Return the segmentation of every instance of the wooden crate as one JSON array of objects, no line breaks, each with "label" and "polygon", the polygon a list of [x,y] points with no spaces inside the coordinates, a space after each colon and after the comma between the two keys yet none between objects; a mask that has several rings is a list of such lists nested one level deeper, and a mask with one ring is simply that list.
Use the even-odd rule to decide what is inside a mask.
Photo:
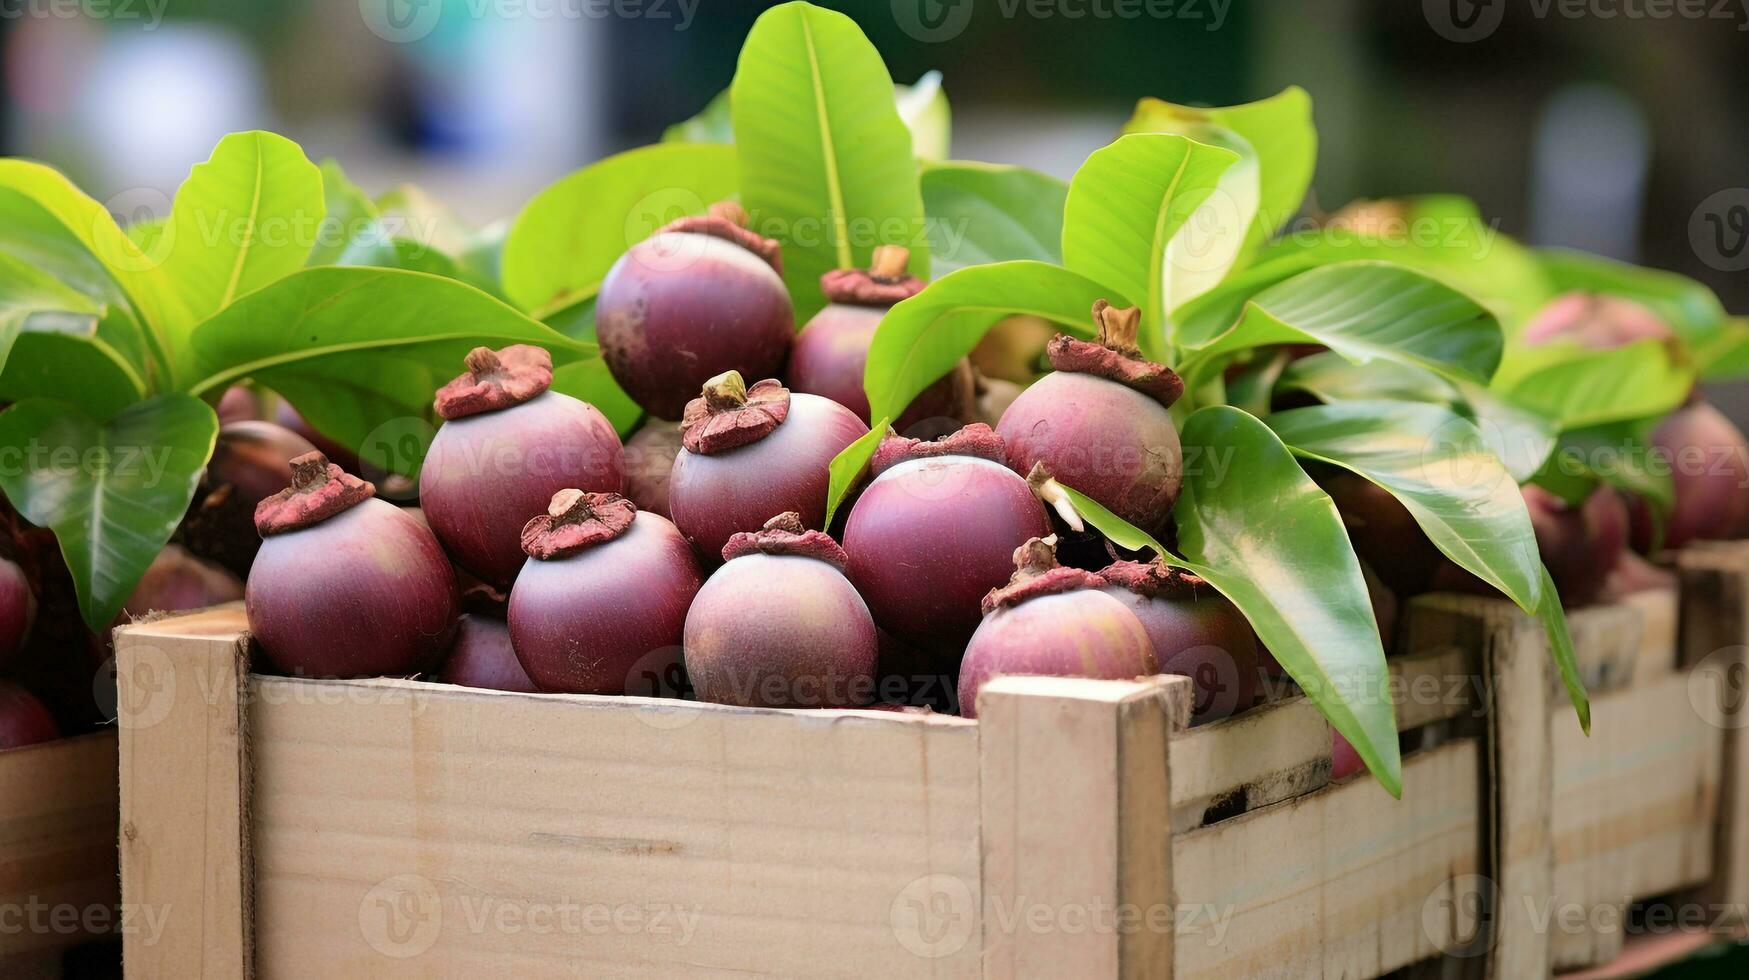
[{"label": "wooden crate", "polygon": [[1409,752],[1400,803],[1365,777],[1329,784],[1329,727],[1296,695],[1222,723],[1185,730],[1189,682],[1178,677],[1116,682],[1004,677],[982,693],[980,720],[886,712],[757,710],[648,699],[505,694],[399,680],[315,681],[251,675],[242,612],[233,607],[128,628],[118,640],[122,702],[133,715],[121,742],[123,899],[174,909],[157,943],[127,941],[131,977],[760,974],[918,976],[1375,976],[1465,947],[1477,927],[1459,890],[1484,872],[1486,758],[1475,654],[1446,642],[1395,661]]},{"label": "wooden crate", "polygon": [[119,928],[116,830],[118,818],[116,733],[112,730],[0,752],[0,977],[58,976],[60,959],[65,949],[106,936]]},{"label": "wooden crate", "polygon": [[1628,909],[1635,902],[1726,883],[1719,835],[1736,820],[1721,804],[1726,788],[1727,729],[1696,706],[1716,700],[1719,675],[1688,667],[1678,638],[1700,612],[1686,581],[1682,602],[1675,590],[1640,593],[1621,603],[1569,612],[1580,672],[1591,695],[1592,733],[1582,732],[1549,655],[1540,625],[1503,601],[1447,596],[1424,597],[1412,604],[1411,629],[1462,635],[1464,645],[1481,648],[1490,692],[1487,712],[1491,753],[1490,876],[1484,901],[1494,925],[1487,964],[1492,977],[1538,976],[1607,963],[1621,953]]}]

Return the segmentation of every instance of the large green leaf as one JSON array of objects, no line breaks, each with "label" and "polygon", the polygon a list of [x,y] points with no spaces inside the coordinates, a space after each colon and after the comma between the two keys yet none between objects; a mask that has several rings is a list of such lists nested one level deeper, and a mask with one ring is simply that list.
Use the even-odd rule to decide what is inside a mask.
[{"label": "large green leaf", "polygon": [[1576,506],[1582,504],[1600,482],[1643,498],[1658,514],[1667,514],[1674,503],[1674,480],[1669,468],[1647,466],[1656,454],[1648,448],[1648,440],[1660,417],[1652,417],[1573,429],[1561,433],[1555,450],[1535,477],[1535,481]]},{"label": "large green leaf", "polygon": [[147,385],[127,359],[100,337],[29,330],[16,337],[13,354],[0,375],[0,402],[20,402],[37,397],[69,402],[95,419],[106,419],[148,394]]},{"label": "large green leaf", "polygon": [[1543,624],[1558,671],[1583,731],[1589,735],[1591,727],[1591,717],[1588,696],[1577,667],[1575,650],[1557,588],[1545,566],[1542,576],[1542,600],[1535,613]]},{"label": "large green leaf", "polygon": [[1226,129],[1238,135],[1247,145],[1255,164],[1258,207],[1246,233],[1243,255],[1252,252],[1297,214],[1306,195],[1316,163],[1317,138],[1309,95],[1296,85],[1266,99],[1242,105],[1208,108],[1178,105],[1152,98],[1141,99],[1123,133],[1162,133],[1184,135],[1205,143],[1209,128]]},{"label": "large green leaf", "polygon": [[1381,360],[1358,365],[1333,352],[1325,351],[1294,360],[1283,372],[1279,384],[1282,389],[1306,391],[1327,403],[1343,401],[1395,400],[1447,406],[1476,424],[1489,450],[1504,464],[1516,483],[1524,483],[1537,473],[1557,443],[1557,424],[1533,412],[1512,405],[1484,387],[1473,382],[1449,381],[1430,371],[1407,364]]},{"label": "large green leaf", "polygon": [[1395,796],[1401,793],[1401,764],[1393,704],[1387,693],[1389,673],[1363,574],[1334,503],[1306,475],[1287,448],[1265,424],[1233,407],[1212,405],[1189,416],[1182,437],[1187,449],[1195,448],[1207,465],[1188,467],[1175,513],[1185,565],[1208,581],[1243,611],[1268,649],[1340,732],[1352,743],[1377,779]]},{"label": "large green leaf", "polygon": [[645,147],[618,154],[564,177],[537,194],[516,217],[504,244],[501,275],[505,293],[517,306],[530,311],[555,309],[594,294],[613,263],[629,248],[675,218],[703,213],[711,203],[734,196],[737,188],[736,153],[731,147],[704,143],[673,143]]},{"label": "large green leaf", "polygon": [[1164,323],[1177,298],[1167,294],[1174,275],[1168,248],[1190,217],[1213,192],[1223,172],[1240,159],[1232,150],[1205,145],[1181,136],[1142,134],[1125,136],[1090,155],[1071,181],[1065,207],[1063,239],[1064,264],[1070,269],[1126,295],[1142,306],[1143,320],[1140,342],[1144,350],[1159,358],[1165,351]]},{"label": "large green leaf", "polygon": [[1581,290],[1625,297],[1648,306],[1668,323],[1689,344],[1698,346],[1707,342],[1724,328],[1727,316],[1716,294],[1699,282],[1679,274],[1637,266],[1578,251],[1540,248],[1535,255],[1554,289],[1559,292]]},{"label": "large green leaf", "polygon": [[1717,334],[1694,347],[1693,352],[1696,365],[1704,380],[1711,381],[1737,380],[1749,375],[1749,317],[1735,317],[1727,321]]},{"label": "large green leaf", "polygon": [[1063,214],[1068,188],[1066,182],[1026,168],[971,162],[956,162],[925,167],[920,183],[928,219],[934,274],[939,277],[967,266],[1022,259],[1061,264]]},{"label": "large green leaf", "polygon": [[177,350],[194,318],[164,273],[159,252],[145,253],[130,240],[103,206],[82,192],[62,174],[44,165],[17,159],[0,160],[0,189],[22,197],[51,217],[99,264],[127,297],[130,305],[138,314],[160,364],[167,366],[171,351]]},{"label": "large green leaf", "polygon": [[[192,390],[200,395],[249,377],[286,396],[314,427],[354,449],[362,448],[373,429],[399,418],[427,419],[434,389],[461,371],[464,357],[473,347],[525,343],[546,347],[560,366],[595,356],[594,344],[570,339],[473,287],[454,280],[416,272],[358,267],[320,267],[302,270],[241,299],[201,325],[193,337],[202,375]],[[383,466],[398,460],[371,460]]]},{"label": "large green leaf", "polygon": [[203,320],[243,296],[300,268],[321,230],[325,209],[323,175],[296,143],[271,133],[252,131],[224,136],[205,163],[196,165],[175,196],[170,217],[156,246],[165,251],[163,271],[180,293],[195,322]]},{"label": "large green leaf", "polygon": [[83,619],[92,630],[105,631],[148,566],[169,539],[184,513],[216,440],[218,421],[208,405],[187,395],[171,394],[136,403],[102,424],[67,404],[46,399],[21,402],[0,414],[0,445],[40,447],[41,452],[26,452],[23,467],[0,467],[0,486],[17,509],[34,524],[53,529],[74,582]]},{"label": "large green leaf", "polygon": [[838,510],[848,495],[860,483],[881,443],[890,431],[890,417],[882,417],[877,424],[834,457],[829,466],[829,481],[824,526],[830,527]]},{"label": "large green leaf", "polygon": [[1307,342],[1321,344],[1354,362],[1394,361],[1424,368],[1449,379],[1486,384],[1499,362],[1504,342],[1498,321],[1477,302],[1442,283],[1412,270],[1386,263],[1365,261],[1317,267],[1258,292],[1241,305],[1236,321],[1232,317],[1232,297],[1207,297],[1210,303],[1192,303],[1178,329],[1178,343],[1196,352],[1181,371],[1188,379],[1218,363],[1219,356],[1257,346]]},{"label": "large green leaf", "polygon": [[911,248],[910,272],[928,279],[929,250],[911,134],[897,111],[892,81],[878,53],[850,17],[794,1],[768,10],[756,21],[742,49],[731,91],[731,113],[739,158],[742,202],[753,213],[757,230],[782,242],[785,279],[796,302],[798,321],[825,305],[818,278],[833,268],[867,267],[876,245],[901,244]]},{"label": "large green leaf", "polygon": [[8,254],[0,251],[0,374],[3,374],[15,341],[21,333],[29,329],[94,337],[102,310],[86,296],[62,284],[51,275]]},{"label": "large green leaf", "polygon": [[724,89],[710,99],[697,114],[679,123],[671,124],[663,131],[662,142],[733,144],[733,133],[729,108],[730,90]]},{"label": "large green leaf", "polygon": [[965,268],[934,281],[919,294],[896,305],[883,319],[872,341],[865,370],[865,387],[870,400],[872,417],[898,418],[910,401],[967,355],[995,322],[1013,314],[1033,315],[1054,323],[1065,332],[1086,336],[1092,334],[1091,307],[1101,298],[1121,306],[1127,301],[1101,284],[1057,266],[1031,261],[1013,261]]},{"label": "large green leaf", "polygon": [[1684,402],[1697,379],[1692,367],[1680,361],[1667,342],[1649,339],[1609,351],[1569,346],[1540,348],[1528,353],[1543,359],[1540,366],[1514,372],[1512,377],[1496,382],[1495,390],[1513,404],[1556,421],[1563,430],[1661,416]]},{"label": "large green leaf", "polygon": [[1268,424],[1294,454],[1345,468],[1382,487],[1403,504],[1440,552],[1504,593],[1527,612],[1535,612],[1540,600],[1541,563],[1531,522],[1516,482],[1492,453],[1477,426],[1443,406],[1402,401],[1348,401],[1278,413],[1269,417]]},{"label": "large green leaf", "polygon": [[1361,260],[1378,260],[1406,266],[1436,278],[1471,297],[1492,311],[1512,333],[1554,295],[1554,290],[1532,252],[1498,230],[1497,223],[1486,220],[1471,201],[1454,195],[1430,195],[1372,204],[1386,215],[1369,226],[1353,227],[1338,223],[1316,228],[1296,228],[1268,245],[1258,254],[1257,264],[1290,272],[1314,266]]}]

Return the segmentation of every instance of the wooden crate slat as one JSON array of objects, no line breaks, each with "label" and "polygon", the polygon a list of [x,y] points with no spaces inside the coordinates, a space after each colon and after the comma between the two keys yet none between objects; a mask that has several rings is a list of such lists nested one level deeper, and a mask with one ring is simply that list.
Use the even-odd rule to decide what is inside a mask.
[{"label": "wooden crate slat", "polygon": [[1480,759],[1476,742],[1464,739],[1405,759],[1403,799],[1394,800],[1370,778],[1357,778],[1174,838],[1172,859],[1182,926],[1177,940],[1175,980],[1245,976],[1377,976],[1463,944],[1469,925],[1444,914],[1464,906],[1450,893],[1452,881],[1479,872]]},{"label": "wooden crate slat", "polygon": [[[43,913],[29,921],[9,921],[0,934],[0,957],[12,957],[70,946],[94,938],[84,927],[102,914],[106,932],[117,928],[118,862],[115,842],[118,816],[117,737],[111,730],[0,752],[0,907],[66,909],[78,917],[69,923],[64,912]],[[2,976],[23,959],[13,959],[0,968]]]}]

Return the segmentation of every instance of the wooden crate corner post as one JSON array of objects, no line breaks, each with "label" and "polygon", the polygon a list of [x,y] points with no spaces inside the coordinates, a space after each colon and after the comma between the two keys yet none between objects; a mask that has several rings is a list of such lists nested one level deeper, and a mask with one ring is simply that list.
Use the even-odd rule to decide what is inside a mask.
[{"label": "wooden crate corner post", "polygon": [[248,674],[242,610],[237,603],[198,614],[132,626],[118,631],[116,643],[120,746],[120,857],[123,904],[159,924],[153,930],[128,932],[123,951],[128,977],[248,977],[251,972],[247,738],[244,720]]},{"label": "wooden crate corner post", "polygon": [[983,973],[987,977],[1029,976],[1171,977],[1175,917],[1171,863],[1169,739],[1188,723],[1191,698],[1189,679],[1163,676],[1127,682],[1035,677],[1001,677],[983,688],[978,698],[981,812]]},{"label": "wooden crate corner post", "polygon": [[1749,903],[1749,691],[1744,682],[1749,673],[1749,542],[1702,542],[1679,553],[1676,564],[1681,580],[1680,663],[1691,676],[1690,696],[1696,710],[1709,716],[1706,720],[1722,729],[1722,758],[1718,822],[1714,842],[1714,877],[1690,897],[1712,909],[1736,910],[1726,918],[1745,926],[1743,910]]}]

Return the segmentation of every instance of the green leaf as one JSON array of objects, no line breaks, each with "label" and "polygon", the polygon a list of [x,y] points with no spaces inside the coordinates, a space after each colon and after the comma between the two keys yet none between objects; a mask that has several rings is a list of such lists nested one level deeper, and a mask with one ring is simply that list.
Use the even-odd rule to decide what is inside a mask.
[{"label": "green leaf", "polygon": [[1534,413],[1509,404],[1483,386],[1470,382],[1452,382],[1424,369],[1407,364],[1378,360],[1360,366],[1333,352],[1326,351],[1298,359],[1284,370],[1279,387],[1305,391],[1327,403],[1344,401],[1395,400],[1447,406],[1476,424],[1489,450],[1505,465],[1515,482],[1524,483],[1536,474],[1555,446],[1557,433],[1554,423]]},{"label": "green leaf", "polygon": [[39,397],[68,402],[97,420],[106,419],[147,395],[147,385],[124,356],[98,336],[26,331],[16,338],[13,355],[0,373],[0,402],[21,402]]},{"label": "green leaf", "polygon": [[1716,335],[1693,348],[1695,362],[1703,380],[1710,381],[1726,381],[1749,377],[1749,318],[1735,317],[1729,320]]},{"label": "green leaf", "polygon": [[320,166],[324,200],[324,214],[316,240],[304,262],[310,266],[340,264],[341,256],[361,239],[386,238],[388,233],[379,225],[379,212],[375,204],[364,191],[350,180],[336,159],[326,158]]},{"label": "green leaf", "polygon": [[1233,296],[1190,304],[1178,331],[1178,343],[1197,352],[1181,371],[1189,382],[1198,369],[1208,370],[1219,355],[1265,345],[1312,342],[1324,345],[1353,362],[1391,361],[1424,368],[1448,379],[1486,384],[1499,362],[1504,342],[1498,321],[1478,303],[1448,286],[1412,270],[1382,262],[1353,262],[1315,268],[1260,291],[1244,303],[1235,323],[1230,317]]},{"label": "green leaf", "polygon": [[1459,565],[1505,594],[1527,612],[1534,612],[1540,602],[1541,563],[1533,529],[1518,484],[1489,449],[1477,426],[1442,406],[1399,401],[1351,401],[1288,411],[1270,416],[1268,424],[1295,455],[1345,468],[1383,488],[1403,504],[1436,547]]},{"label": "green leaf", "polygon": [[1071,181],[1065,206],[1063,240],[1064,263],[1069,269],[1107,285],[1141,303],[1143,321],[1140,341],[1143,349],[1158,359],[1165,349],[1164,323],[1178,297],[1167,295],[1174,269],[1169,262],[1169,246],[1188,220],[1215,189],[1222,173],[1239,160],[1237,153],[1177,136],[1142,134],[1123,137],[1090,155]]},{"label": "green leaf", "polygon": [[1589,735],[1591,728],[1591,717],[1588,696],[1577,668],[1575,651],[1557,589],[1545,566],[1542,575],[1542,599],[1535,613],[1543,625],[1550,647],[1550,651],[1583,731]]},{"label": "green leaf", "polygon": [[1251,254],[1297,214],[1309,188],[1316,162],[1318,137],[1313,122],[1310,96],[1295,85],[1268,99],[1237,106],[1206,108],[1177,105],[1152,98],[1141,99],[1123,133],[1164,133],[1188,136],[1201,142],[1221,142],[1205,138],[1212,127],[1227,130],[1240,137],[1253,157],[1258,207],[1246,233],[1241,255]]},{"label": "green leaf", "polygon": [[1153,537],[1104,507],[1096,501],[1070,486],[1054,481],[1080,518],[1119,547],[1131,551],[1151,550],[1171,563],[1178,564],[1182,563]]},{"label": "green leaf", "polygon": [[661,142],[733,144],[733,132],[730,117],[730,91],[725,89],[717,93],[694,117],[666,127]]},{"label": "green leaf", "polygon": [[1470,200],[1451,195],[1431,195],[1373,203],[1395,217],[1378,222],[1378,226],[1356,228],[1334,223],[1316,228],[1295,228],[1258,252],[1255,265],[1274,267],[1290,272],[1321,265],[1363,260],[1385,261],[1409,267],[1439,280],[1478,301],[1513,331],[1534,314],[1555,293],[1533,253],[1498,230],[1497,223],[1486,220]]},{"label": "green leaf", "polygon": [[[559,366],[596,356],[594,345],[570,339],[471,286],[453,280],[415,272],[358,267],[319,267],[300,271],[241,299],[201,325],[192,338],[203,378],[192,389],[198,396],[249,377],[287,397],[313,426],[352,449],[362,448],[372,430],[393,420],[429,418],[433,391],[460,372],[464,357],[473,347],[527,343],[547,348]],[[404,459],[370,461],[405,466]]]},{"label": "green leaf", "polygon": [[1503,386],[1497,383],[1495,390],[1513,404],[1555,421],[1562,430],[1661,416],[1683,403],[1696,381],[1692,367],[1679,363],[1666,342],[1650,339],[1612,350],[1565,347],[1538,348],[1536,353],[1549,359],[1544,365],[1518,374]]},{"label": "green leaf", "polygon": [[704,213],[711,203],[734,196],[737,186],[735,150],[720,145],[673,143],[641,148],[618,154],[564,177],[537,194],[516,218],[504,243],[501,274],[504,291],[513,303],[528,311],[549,310],[595,294],[611,266],[626,250],[675,218]]},{"label": "green leaf", "polygon": [[1683,340],[1693,346],[1703,345],[1723,329],[1727,320],[1725,310],[1712,290],[1692,279],[1675,273],[1641,267],[1577,251],[1557,249],[1537,249],[1535,255],[1556,292],[1583,290],[1627,298],[1645,304],[1666,321]]},{"label": "green leaf", "polygon": [[945,92],[942,87],[942,74],[931,69],[910,86],[895,85],[895,99],[899,115],[911,132],[915,157],[922,161],[934,162],[949,159],[951,146],[951,112]]},{"label": "green leaf", "polygon": [[[1192,227],[1219,228],[1234,240],[1220,244],[1225,262],[1206,262],[1208,275],[1186,285],[1192,292],[1180,292],[1179,303],[1217,283],[1229,267],[1253,254],[1300,211],[1317,164],[1317,128],[1312,127],[1312,98],[1296,85],[1260,102],[1204,110],[1145,97],[1137,106],[1124,133],[1169,133],[1238,151],[1240,162],[1221,176],[1221,189],[1231,204],[1190,221]],[[1244,235],[1234,235],[1230,228],[1236,218],[1244,220]],[[1215,242],[1205,242],[1205,247],[1215,248]]]},{"label": "green leaf", "polygon": [[1584,427],[1562,432],[1553,453],[1536,476],[1536,482],[1578,505],[1599,482],[1644,498],[1658,513],[1667,513],[1674,503],[1674,476],[1667,467],[1650,468],[1645,464],[1655,455],[1648,447],[1648,437],[1659,417]]},{"label": "green leaf", "polygon": [[50,274],[0,251],[0,374],[4,371],[15,341],[24,330],[31,329],[93,337],[101,311],[88,297],[62,284]]},{"label": "green leaf", "polygon": [[1309,479],[1280,440],[1262,422],[1235,408],[1215,405],[1192,414],[1184,425],[1183,444],[1200,452],[1205,464],[1188,468],[1175,515],[1186,566],[1204,578],[1243,611],[1266,647],[1356,750],[1382,785],[1395,796],[1401,794],[1401,762],[1392,700],[1387,696],[1388,672],[1366,584],[1334,502]]},{"label": "green leaf", "polygon": [[153,219],[132,222],[126,226],[125,232],[129,239],[143,252],[150,253],[155,248],[165,229],[167,223],[161,219]]},{"label": "green leaf", "polygon": [[42,454],[26,454],[24,467],[0,467],[0,489],[30,522],[53,530],[74,581],[82,617],[91,630],[105,631],[145,570],[167,542],[185,512],[216,439],[218,423],[211,407],[188,395],[170,394],[133,404],[105,424],[97,422],[66,403],[43,399],[21,402],[0,414],[0,445],[43,447]]},{"label": "green leaf", "polygon": [[884,317],[872,340],[865,370],[865,384],[873,417],[899,418],[910,401],[967,355],[994,323],[1010,315],[1026,313],[1052,322],[1067,333],[1090,336],[1092,303],[1103,298],[1122,306],[1126,301],[1101,284],[1056,266],[1030,261],[1013,261],[965,268],[936,280],[915,296],[896,305]]},{"label": "green leaf", "polygon": [[920,182],[928,221],[934,272],[937,278],[967,266],[1022,259],[1060,264],[1064,204],[1069,186],[1056,178],[1021,167],[968,162],[926,165]]},{"label": "green leaf", "polygon": [[157,245],[167,250],[163,270],[184,300],[194,322],[203,320],[241,297],[300,268],[318,234],[325,211],[322,171],[308,161],[298,144],[271,133],[255,131],[231,134],[219,141],[208,161],[197,165],[176,193],[171,214]]},{"label": "green leaf", "polygon": [[164,383],[173,383],[171,352],[193,319],[163,273],[159,251],[145,253],[123,233],[105,207],[78,190],[63,174],[40,164],[16,159],[0,160],[0,246],[13,255],[53,273],[67,285],[120,311],[124,307],[134,315],[108,317],[99,330],[100,337],[140,375],[165,374]]},{"label": "green leaf", "polygon": [[922,278],[929,278],[929,250],[911,134],[897,111],[892,81],[878,53],[850,17],[794,1],[771,9],[759,16],[742,49],[731,91],[731,111],[739,160],[742,201],[754,217],[756,230],[783,243],[784,278],[795,301],[798,323],[825,305],[818,278],[831,269],[867,267],[877,244],[902,244],[911,249],[909,271]]},{"label": "green leaf", "polygon": [[831,527],[835,515],[847,496],[860,482],[882,440],[890,433],[891,416],[881,416],[880,422],[834,457],[829,466],[829,483],[824,527]]}]

